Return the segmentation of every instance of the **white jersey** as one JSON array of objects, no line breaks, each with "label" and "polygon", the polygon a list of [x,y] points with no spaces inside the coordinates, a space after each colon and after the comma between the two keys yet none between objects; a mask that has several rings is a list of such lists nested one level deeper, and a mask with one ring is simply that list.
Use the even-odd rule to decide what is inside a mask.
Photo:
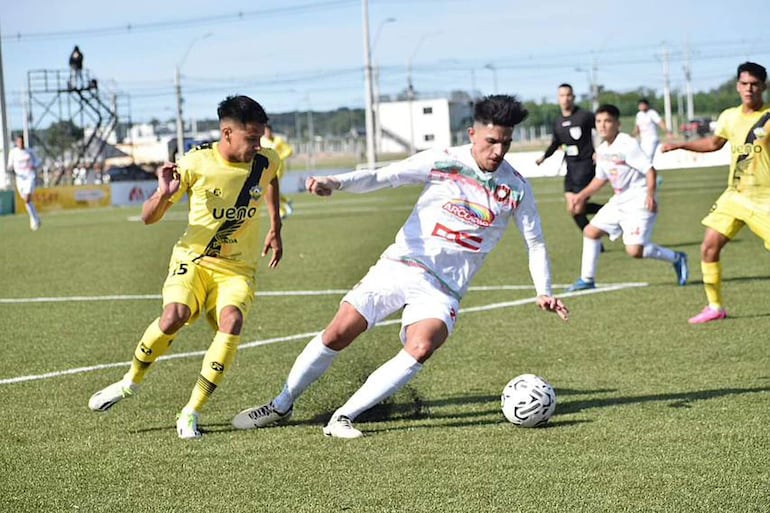
[{"label": "white jersey", "polygon": [[656,142],[659,140],[658,133],[658,126],[662,120],[659,114],[654,109],[648,109],[646,112],[638,111],[636,115],[636,125],[638,129],[640,140],[644,142]]},{"label": "white jersey", "polygon": [[651,160],[642,150],[637,140],[625,133],[618,133],[611,145],[604,141],[596,148],[596,172],[595,177],[604,180],[608,180],[612,186],[615,194],[610,201],[621,202],[640,200],[643,202],[647,193],[647,183],[646,174],[652,167]]},{"label": "white jersey", "polygon": [[32,150],[15,147],[9,151],[8,158],[8,170],[13,172],[20,178],[34,178],[35,171],[39,164],[39,161]]},{"label": "white jersey", "polygon": [[538,295],[552,295],[550,267],[537,207],[529,183],[505,160],[494,173],[481,171],[471,154],[471,144],[439,150],[428,150],[417,154],[406,160],[375,170],[364,170],[333,176],[341,183],[341,189],[353,192],[366,192],[382,188],[411,184],[426,184],[414,208],[396,237],[395,242],[384,251],[382,258],[420,267],[435,279],[446,292],[459,299],[465,294],[470,282],[490,252],[500,241],[511,219],[516,223],[529,250],[529,269]]}]

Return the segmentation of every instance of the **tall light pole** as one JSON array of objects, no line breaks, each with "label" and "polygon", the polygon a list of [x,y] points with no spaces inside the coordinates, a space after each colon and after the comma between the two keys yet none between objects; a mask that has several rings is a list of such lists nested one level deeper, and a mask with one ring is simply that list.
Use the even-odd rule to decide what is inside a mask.
[{"label": "tall light pole", "polygon": [[193,39],[189,44],[182,58],[177,65],[175,71],[175,79],[177,102],[177,119],[176,123],[177,151],[177,159],[184,154],[184,137],[183,114],[182,108],[183,104],[183,100],[181,86],[181,69],[195,43],[203,39],[210,37],[213,33],[209,32]]},{"label": "tall light pole", "polygon": [[371,56],[369,33],[368,0],[362,0],[363,28],[364,43],[366,100],[365,105],[366,143],[367,165],[369,169],[374,169],[376,159],[374,141],[375,134],[373,108],[374,101]]},{"label": "tall light pole", "polygon": [[[374,104],[373,109],[375,133],[374,141],[375,153],[375,158],[378,153],[381,139],[381,125],[379,117],[379,107],[380,103],[379,98],[380,94],[379,87],[379,66],[373,63],[373,70],[374,74],[373,81],[373,100]],[[382,29],[385,24],[395,22],[395,18],[390,17],[380,22],[380,23],[375,33],[371,47],[371,54],[374,55],[375,51]]]},{"label": "tall light pole", "polygon": [[498,89],[497,70],[495,66],[491,63],[484,65],[484,68],[492,71],[493,79],[494,94],[498,94]]}]

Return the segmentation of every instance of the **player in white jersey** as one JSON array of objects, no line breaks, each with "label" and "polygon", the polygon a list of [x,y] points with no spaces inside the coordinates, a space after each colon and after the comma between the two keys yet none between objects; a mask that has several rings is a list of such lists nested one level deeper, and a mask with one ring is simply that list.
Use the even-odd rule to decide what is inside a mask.
[{"label": "player in white jersey", "polygon": [[635,126],[632,135],[639,137],[639,143],[645,154],[649,157],[650,161],[654,160],[655,153],[659,143],[658,127],[670,136],[670,133],[667,128],[665,123],[658,113],[658,112],[651,108],[647,99],[643,98],[638,101],[638,110],[635,120]]},{"label": "player in white jersey", "polygon": [[576,197],[575,201],[595,195],[608,181],[614,189],[614,195],[591,220],[584,230],[581,276],[568,290],[575,291],[595,288],[595,279],[601,245],[601,238],[607,234],[613,241],[622,235],[627,254],[634,258],[650,258],[666,261],[673,265],[679,285],[685,285],[688,278],[687,255],[655,244],[650,241],[657,215],[656,186],[656,170],[652,165],[650,157],[645,154],[635,139],[627,134],[620,133],[620,111],[613,105],[606,104],[599,107],[595,114],[597,132],[603,141],[596,149],[596,177]]},{"label": "player in white jersey", "polygon": [[40,226],[41,222],[32,198],[32,194],[35,188],[36,170],[39,166],[40,162],[34,152],[26,148],[23,136],[19,135],[16,139],[16,146],[9,151],[8,158],[8,165],[7,169],[14,172],[16,185],[19,195],[24,202],[30,219],[30,228],[33,230],[38,230]]},{"label": "player in white jersey", "polygon": [[475,105],[473,126],[468,129],[470,144],[438,151],[430,150],[377,170],[365,170],[325,177],[309,177],[306,183],[307,191],[324,197],[337,190],[361,193],[409,184],[424,184],[424,188],[411,214],[391,245],[360,283],[342,299],[338,312],[327,328],[312,339],[295,361],[281,393],[267,404],[242,411],[233,420],[233,426],[242,429],[264,427],[287,419],[292,413],[294,403],[307,387],[324,373],[338,354],[359,335],[403,307],[401,337],[403,349],[393,358],[374,371],[356,393],[334,413],[324,430],[324,435],[341,438],[358,438],[363,434],[351,424],[355,417],[395,393],[415,376],[434,351],[438,349],[452,332],[460,302],[470,282],[488,254],[497,244],[511,221],[518,227],[528,247],[529,268],[537,294],[536,302],[541,309],[557,313],[565,321],[569,313],[562,301],[552,296],[550,265],[536,205],[530,186],[504,159],[512,140],[513,127],[525,119],[528,112],[514,96],[495,95],[484,98]]}]

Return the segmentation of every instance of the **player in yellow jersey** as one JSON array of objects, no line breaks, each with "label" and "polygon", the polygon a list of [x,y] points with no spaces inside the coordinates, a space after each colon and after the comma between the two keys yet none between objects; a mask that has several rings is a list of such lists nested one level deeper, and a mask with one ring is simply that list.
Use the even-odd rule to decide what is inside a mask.
[{"label": "player in yellow jersey", "polygon": [[721,289],[722,279],[722,269],[720,255],[722,248],[746,225],[765,242],[765,247],[770,250],[770,164],[770,106],[764,106],[762,95],[766,88],[767,72],[763,66],[752,62],[745,62],[737,67],[737,91],[741,98],[741,106],[725,109],[719,116],[714,136],[683,143],[671,143],[663,145],[662,152],[680,149],[701,152],[709,152],[719,150],[729,141],[731,149],[731,158],[727,189],[717,200],[709,213],[702,221],[706,228],[701,248],[701,266],[708,305],[697,315],[689,319],[690,324],[699,324],[724,319],[727,315],[724,307]]},{"label": "player in yellow jersey", "polygon": [[[188,193],[189,197],[188,227],[173,249],[167,277],[163,287],[163,310],[161,316],[149,325],[136,348],[130,369],[121,380],[97,392],[90,398],[89,407],[95,411],[106,411],[119,401],[136,393],[150,365],[167,351],[180,328],[193,322],[203,313],[216,332],[203,361],[202,368],[189,400],[178,417],[176,426],[179,437],[185,439],[199,438],[202,434],[198,428],[199,412],[218,385],[235,357],[244,320],[254,298],[256,268],[259,257],[272,253],[268,266],[275,269],[282,256],[281,223],[279,212],[279,188],[277,176],[280,160],[274,150],[261,148],[260,143],[268,118],[260,104],[247,96],[231,96],[220,103],[218,110],[221,138],[218,142],[197,147],[180,158],[176,164],[167,163],[158,170],[158,189],[142,206],[142,219],[147,225],[160,221],[171,206]],[[259,239],[259,206],[267,204],[270,226],[262,245]]]},{"label": "player in yellow jersey", "polygon": [[[261,140],[262,147],[274,149],[278,155],[281,161],[280,167],[277,176],[280,181],[286,170],[286,160],[293,155],[294,151],[293,147],[282,137],[274,134],[271,125],[267,124],[265,128],[265,132]],[[280,218],[284,219],[293,213],[292,203],[285,195],[280,195]]]}]

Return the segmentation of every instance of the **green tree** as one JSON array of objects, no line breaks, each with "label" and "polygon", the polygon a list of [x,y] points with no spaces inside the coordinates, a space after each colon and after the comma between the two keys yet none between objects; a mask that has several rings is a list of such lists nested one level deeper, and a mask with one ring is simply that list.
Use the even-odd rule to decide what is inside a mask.
[{"label": "green tree", "polygon": [[38,133],[38,137],[45,150],[46,156],[55,159],[70,153],[74,152],[78,143],[82,143],[84,135],[84,130],[69,120],[55,122],[51,124],[48,129]]}]

